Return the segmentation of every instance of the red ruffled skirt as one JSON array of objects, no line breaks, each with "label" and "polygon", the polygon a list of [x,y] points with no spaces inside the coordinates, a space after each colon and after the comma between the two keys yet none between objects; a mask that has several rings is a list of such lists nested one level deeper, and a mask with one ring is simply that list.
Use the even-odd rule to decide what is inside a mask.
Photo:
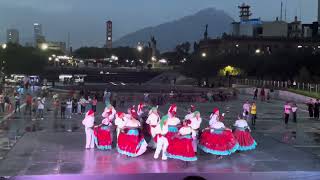
[{"label": "red ruffled skirt", "polygon": [[202,134],[200,138],[199,146],[204,152],[216,155],[229,155],[237,150],[238,150],[239,145],[236,139],[231,131],[225,130],[218,131],[214,132],[212,132],[209,130],[205,130]]},{"label": "red ruffled skirt", "polygon": [[242,151],[246,151],[255,149],[257,145],[256,141],[252,137],[250,132],[243,130],[236,129],[233,133],[239,144],[239,146],[238,150]]},{"label": "red ruffled skirt", "polygon": [[112,148],[112,142],[111,127],[109,126],[99,126],[101,127],[94,128],[94,140],[97,148],[101,150],[108,150]]},{"label": "red ruffled skirt", "polygon": [[196,161],[197,159],[196,155],[195,154],[192,142],[193,140],[190,135],[186,135],[188,136],[176,137],[174,137],[169,143],[169,145],[167,151],[167,155],[169,158],[178,159],[184,161]]},{"label": "red ruffled skirt", "polygon": [[118,139],[117,145],[117,149],[120,154],[126,155],[132,157],[136,157],[142,154],[146,151],[147,145],[143,135],[136,129],[130,129],[132,130],[128,130],[125,132],[120,132]]}]

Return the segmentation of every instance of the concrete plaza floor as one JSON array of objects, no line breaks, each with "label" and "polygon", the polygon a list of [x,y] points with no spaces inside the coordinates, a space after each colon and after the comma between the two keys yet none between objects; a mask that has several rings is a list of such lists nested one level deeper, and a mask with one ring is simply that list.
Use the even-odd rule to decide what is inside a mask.
[{"label": "concrete plaza floor", "polygon": [[[114,149],[110,151],[84,150],[84,131],[81,124],[82,116],[76,115],[70,120],[53,119],[53,112],[46,112],[44,120],[31,121],[30,117],[17,114],[4,122],[1,127],[1,139],[10,138],[16,134],[23,136],[17,142],[0,161],[0,176],[33,175],[58,175],[69,174],[92,175],[104,175],[158,173],[190,173],[201,174],[205,177],[224,174],[230,176],[234,174],[245,176],[249,174],[251,178],[257,177],[261,173],[270,179],[284,179],[288,178],[297,179],[315,179],[319,178],[320,162],[320,120],[308,119],[305,105],[299,105],[298,118],[298,123],[289,122],[289,127],[284,125],[282,114],[284,102],[275,100],[268,102],[258,102],[258,116],[256,127],[252,133],[258,144],[257,150],[241,153],[235,153],[219,161],[213,156],[204,153],[199,150],[198,161],[186,164],[180,161],[174,160],[162,161],[152,159],[154,150],[149,150],[139,158],[128,158],[117,153]],[[203,121],[202,127],[207,126],[210,113],[214,107],[219,107],[222,112],[226,112],[225,124],[230,126],[241,111],[243,102],[251,97],[241,95],[236,101],[196,104],[197,109],[202,113]],[[179,103],[178,108],[178,116],[183,117],[186,113],[186,108],[190,103]],[[97,122],[101,120],[100,114],[104,106],[99,104]],[[167,112],[168,104],[159,108],[162,112]],[[67,132],[68,127],[72,127],[73,132]],[[1,147],[6,146],[5,139]],[[125,107],[117,109],[124,111]]]}]

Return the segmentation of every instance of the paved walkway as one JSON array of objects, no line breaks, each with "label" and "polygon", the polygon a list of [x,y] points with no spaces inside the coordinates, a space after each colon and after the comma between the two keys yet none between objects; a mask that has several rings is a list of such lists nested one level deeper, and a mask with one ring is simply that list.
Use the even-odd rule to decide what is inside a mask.
[{"label": "paved walkway", "polygon": [[[258,148],[254,151],[242,153],[237,153],[220,161],[211,156],[203,153],[199,153],[199,161],[186,165],[179,161],[172,160],[165,162],[152,160],[153,151],[149,151],[145,154],[138,158],[128,158],[121,156],[113,150],[111,152],[91,151],[84,150],[84,133],[81,124],[82,116],[75,114],[71,120],[54,119],[52,110],[47,112],[44,120],[31,121],[31,117],[20,114],[16,114],[2,124],[0,128],[1,132],[3,138],[11,139],[16,135],[24,135],[8,154],[8,150],[3,150],[5,159],[0,162],[0,175],[51,174],[101,174],[128,173],[192,172],[207,173],[224,172],[228,173],[251,172],[296,171],[318,171],[320,168],[320,162],[319,158],[320,154],[320,121],[313,120],[308,118],[305,105],[298,105],[300,108],[298,112],[298,123],[296,124],[290,121],[288,128],[284,125],[282,114],[283,101],[273,101],[269,103],[265,102],[258,102],[258,117],[256,127],[253,131],[253,135],[258,143]],[[220,107],[222,112],[226,112],[225,124],[230,126],[241,111],[242,103],[249,97],[245,96],[240,96],[238,100],[227,102],[196,104],[197,109],[201,111],[204,121],[202,125],[203,127],[207,125],[209,116],[213,107]],[[184,116],[186,113],[186,107],[190,105],[186,103],[178,104],[178,116]],[[160,107],[161,112],[166,112],[169,105]],[[98,112],[102,112],[103,108],[102,103],[98,107]],[[66,131],[71,125],[73,132]],[[5,142],[3,142],[1,148],[5,149]],[[124,107],[118,109],[125,111]],[[97,121],[102,119],[99,115]]]}]

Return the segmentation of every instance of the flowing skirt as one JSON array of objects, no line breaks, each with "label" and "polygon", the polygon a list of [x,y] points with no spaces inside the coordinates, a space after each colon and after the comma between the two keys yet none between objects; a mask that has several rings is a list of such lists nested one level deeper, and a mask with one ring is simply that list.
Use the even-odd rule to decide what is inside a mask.
[{"label": "flowing skirt", "polygon": [[253,138],[250,133],[244,130],[242,130],[236,129],[234,133],[233,133],[239,144],[239,146],[238,150],[241,151],[246,151],[255,149],[257,145],[256,141]]},{"label": "flowing skirt", "polygon": [[172,145],[173,143],[172,141],[174,138],[178,133],[178,128],[175,126],[169,126],[168,131],[169,132],[165,135],[169,143],[169,147],[171,143]]},{"label": "flowing skirt", "polygon": [[97,148],[101,150],[110,150],[112,147],[112,142],[111,127],[109,126],[101,126],[94,129],[94,141],[96,145]]},{"label": "flowing skirt", "polygon": [[147,144],[141,132],[140,132],[136,129],[131,129],[126,132],[120,132],[119,137],[118,135],[117,150],[120,154],[126,155],[132,157],[136,157],[142,154],[146,151],[147,147]]},{"label": "flowing skirt", "polygon": [[166,155],[170,158],[174,159],[178,159],[184,161],[196,161],[197,159],[196,155],[195,154],[192,142],[193,140],[190,135],[186,135],[188,136],[176,137],[175,137],[171,140],[171,144],[169,144]]},{"label": "flowing skirt", "polygon": [[209,130],[205,130],[202,134],[200,138],[200,141],[199,146],[204,152],[209,153],[215,155],[229,155],[233,153],[238,150],[239,145],[236,139],[232,133],[231,131],[226,130],[214,132],[212,132]]}]

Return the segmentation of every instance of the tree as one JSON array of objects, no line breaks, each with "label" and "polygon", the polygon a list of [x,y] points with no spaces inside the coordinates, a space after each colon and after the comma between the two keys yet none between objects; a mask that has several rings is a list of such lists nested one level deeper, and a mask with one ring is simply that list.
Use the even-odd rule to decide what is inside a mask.
[{"label": "tree", "polygon": [[309,70],[305,67],[302,67],[299,71],[299,77],[298,75],[299,80],[303,82],[307,82],[310,81],[311,77]]}]

